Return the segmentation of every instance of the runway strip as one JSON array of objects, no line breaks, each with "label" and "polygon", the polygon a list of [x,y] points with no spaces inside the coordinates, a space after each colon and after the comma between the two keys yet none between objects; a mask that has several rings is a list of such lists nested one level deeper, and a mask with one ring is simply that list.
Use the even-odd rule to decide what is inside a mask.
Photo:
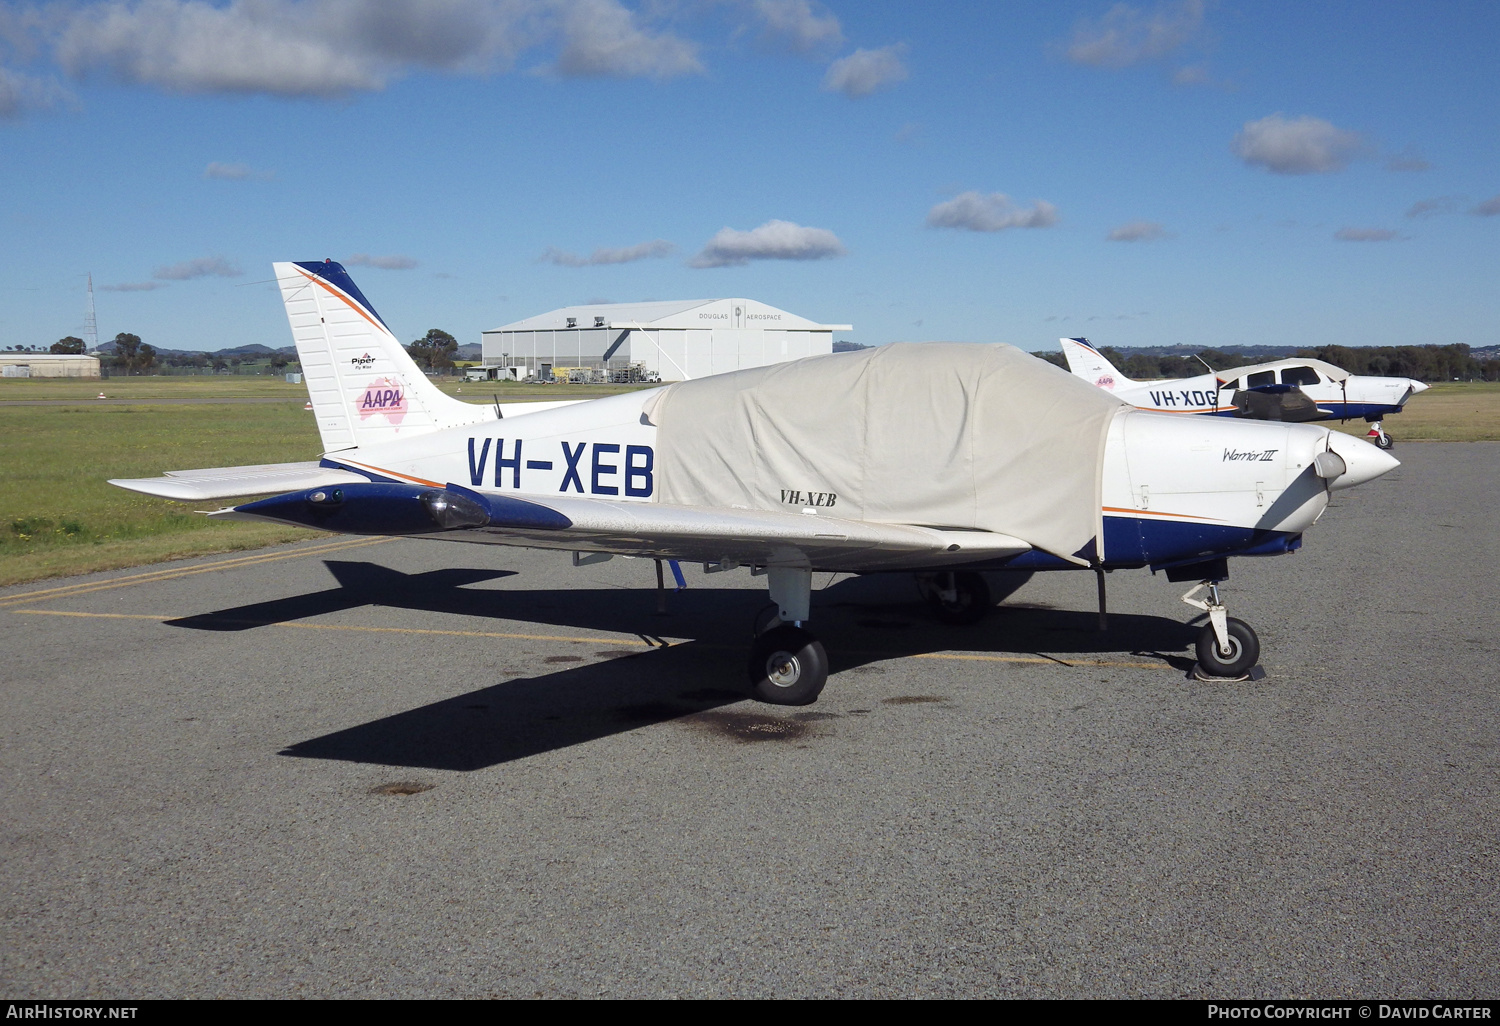
[{"label": "runway strip", "polygon": [[166,398],[105,398],[0,400],[0,407],[21,406],[60,406],[151,405],[255,404],[304,402],[307,400],[295,397],[170,397]]}]

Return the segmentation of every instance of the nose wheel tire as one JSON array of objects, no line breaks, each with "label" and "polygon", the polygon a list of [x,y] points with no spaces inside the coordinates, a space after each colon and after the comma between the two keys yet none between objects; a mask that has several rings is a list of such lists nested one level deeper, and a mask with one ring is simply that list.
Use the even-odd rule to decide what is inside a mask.
[{"label": "nose wheel tire", "polygon": [[1388,434],[1377,436],[1374,440],[1374,444],[1379,448],[1383,450],[1393,449],[1394,443],[1392,436]]},{"label": "nose wheel tire", "polygon": [[1239,619],[1228,618],[1226,625],[1229,644],[1227,650],[1221,649],[1212,625],[1205,626],[1196,642],[1196,656],[1202,669],[1213,676],[1228,677],[1239,677],[1248,673],[1257,663],[1260,652],[1258,637],[1250,626]]},{"label": "nose wheel tire", "polygon": [[815,701],[826,683],[828,672],[828,659],[822,643],[808,631],[789,625],[774,628],[756,638],[752,646],[749,661],[749,675],[755,696],[763,702],[785,705],[805,705]]},{"label": "nose wheel tire", "polygon": [[[982,575],[974,572],[952,572],[951,589],[947,587],[949,574],[945,573],[925,574],[917,576],[917,583],[923,597],[943,622],[956,625],[972,625],[982,619],[992,606],[991,591]],[[951,592],[947,597],[943,595],[944,590]]]}]

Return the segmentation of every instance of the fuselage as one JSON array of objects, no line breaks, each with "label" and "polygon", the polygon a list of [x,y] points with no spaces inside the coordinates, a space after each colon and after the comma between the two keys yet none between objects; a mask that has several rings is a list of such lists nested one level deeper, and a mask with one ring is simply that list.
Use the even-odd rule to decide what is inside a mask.
[{"label": "fuselage", "polygon": [[1190,378],[1156,381],[1121,381],[1112,376],[1096,384],[1139,409],[1161,412],[1235,416],[1237,412],[1234,397],[1237,391],[1256,389],[1296,388],[1316,403],[1320,414],[1313,419],[1377,418],[1400,412],[1409,397],[1430,387],[1410,378],[1352,375],[1338,382],[1310,367],[1293,362],[1243,375],[1230,370],[1219,374],[1207,373]]},{"label": "fuselage", "polygon": [[[1271,555],[1293,550],[1327,505],[1329,486],[1313,467],[1318,454],[1333,449],[1348,467],[1334,488],[1355,484],[1389,470],[1397,462],[1366,443],[1313,425],[1187,417],[1122,408],[1107,434],[1101,497],[1106,567],[1168,566],[1232,555]],[[623,503],[657,502],[657,430],[649,417],[655,390],[632,393],[325,454],[324,464],[353,470],[377,480],[441,487],[451,483],[482,492],[543,499],[578,496]],[[758,497],[758,508],[840,517],[837,494],[792,485]],[[1074,566],[1057,557],[1034,551],[1002,562],[1009,567],[1042,569]],[[819,568],[859,571],[858,565]]]}]

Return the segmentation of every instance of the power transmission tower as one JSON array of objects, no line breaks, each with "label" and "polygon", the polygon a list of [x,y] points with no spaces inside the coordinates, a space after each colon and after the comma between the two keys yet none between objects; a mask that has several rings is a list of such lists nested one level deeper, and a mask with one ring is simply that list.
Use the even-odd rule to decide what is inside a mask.
[{"label": "power transmission tower", "polygon": [[91,272],[88,274],[86,317],[84,329],[85,335],[85,352],[95,352],[98,348],[98,341],[94,297]]}]

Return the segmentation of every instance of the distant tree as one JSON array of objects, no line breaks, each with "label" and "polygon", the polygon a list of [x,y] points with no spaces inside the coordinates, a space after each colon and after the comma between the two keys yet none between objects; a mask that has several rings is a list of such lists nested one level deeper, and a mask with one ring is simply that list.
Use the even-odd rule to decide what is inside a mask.
[{"label": "distant tree", "polygon": [[283,354],[278,352],[273,354],[270,359],[270,365],[273,370],[279,373],[288,365],[289,361],[287,357]]},{"label": "distant tree", "polygon": [[423,338],[417,340],[405,347],[408,353],[419,366],[425,369],[444,369],[453,367],[453,357],[458,347],[458,342],[452,335],[441,329],[434,328],[429,330]]},{"label": "distant tree", "polygon": [[54,354],[73,355],[80,355],[85,353],[85,341],[75,336],[68,336],[61,339],[50,347],[50,352]]},{"label": "distant tree", "polygon": [[222,371],[228,369],[229,365],[222,357],[216,357],[218,356],[212,358],[212,369],[216,372]]},{"label": "distant tree", "polygon": [[142,344],[140,337],[134,334],[121,332],[113,340],[115,347],[114,364],[128,373],[135,367],[139,350]]},{"label": "distant tree", "polygon": [[157,353],[153,346],[144,343],[139,346],[135,359],[135,363],[138,369],[143,372],[153,367],[157,362]]}]

